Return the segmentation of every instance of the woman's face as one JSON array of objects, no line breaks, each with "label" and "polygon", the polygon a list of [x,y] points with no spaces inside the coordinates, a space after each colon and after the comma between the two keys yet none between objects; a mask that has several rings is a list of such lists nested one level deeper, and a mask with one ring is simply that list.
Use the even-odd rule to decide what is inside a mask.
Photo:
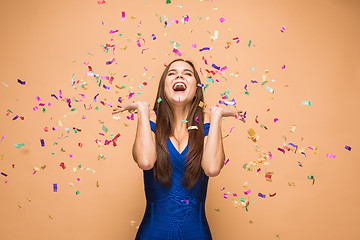
[{"label": "woman's face", "polygon": [[194,74],[193,69],[189,64],[183,61],[176,61],[170,65],[165,81],[165,94],[172,105],[173,104],[182,104],[191,103],[195,95],[197,86],[196,81]]}]

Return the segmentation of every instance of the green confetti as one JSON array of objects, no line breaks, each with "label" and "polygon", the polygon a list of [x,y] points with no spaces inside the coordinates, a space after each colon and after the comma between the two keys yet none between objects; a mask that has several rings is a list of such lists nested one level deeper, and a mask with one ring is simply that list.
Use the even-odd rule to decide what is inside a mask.
[{"label": "green confetti", "polygon": [[81,164],[77,167],[80,169],[81,169]]},{"label": "green confetti", "polygon": [[248,91],[246,89],[245,94],[250,95]]},{"label": "green confetti", "polygon": [[203,92],[205,92],[205,90],[209,85],[210,84],[206,84],[203,89]]},{"label": "green confetti", "polygon": [[138,88],[140,89],[144,86],[143,83],[141,83]]},{"label": "green confetti", "polygon": [[92,54],[88,52],[89,55],[93,56],[95,54]]},{"label": "green confetti", "polygon": [[75,134],[76,133],[79,131],[75,128],[73,129]]},{"label": "green confetti", "polygon": [[274,91],[271,87],[267,86],[266,85],[266,89],[272,93],[274,93]]},{"label": "green confetti", "polygon": [[99,111],[99,107],[97,105],[95,108],[96,111]]},{"label": "green confetti", "polygon": [[70,110],[73,111],[74,111],[78,108],[74,108],[72,109]]},{"label": "green confetti", "polygon": [[252,41],[250,39],[248,46],[250,49],[251,43]]},{"label": "green confetti", "polygon": [[171,3],[171,0],[166,0],[167,5],[168,4]]},{"label": "green confetti", "polygon": [[182,8],[184,6],[181,6],[177,5],[178,8]]},{"label": "green confetti", "polygon": [[182,120],[182,122],[187,123],[189,121],[185,120]]},{"label": "green confetti", "polygon": [[46,108],[44,106],[42,111],[43,111],[44,114],[46,112]]},{"label": "green confetti", "polygon": [[76,195],[80,194],[79,193],[79,189],[77,192],[76,190]]},{"label": "green confetti", "polygon": [[58,145],[58,142],[54,142],[53,145]]},{"label": "green confetti", "polygon": [[208,77],[207,80],[208,81],[214,83],[214,80],[212,78]]},{"label": "green confetti", "polygon": [[102,130],[106,131],[104,132],[107,133],[108,131],[108,130],[105,125],[103,125]]},{"label": "green confetti", "polygon": [[9,112],[14,113],[9,109],[6,111]]},{"label": "green confetti", "polygon": [[265,81],[261,84],[262,86],[268,82],[269,81]]},{"label": "green confetti", "polygon": [[254,71],[255,69],[255,67],[252,67],[251,70]]},{"label": "green confetti", "polygon": [[312,106],[312,102],[308,101],[302,101],[303,106],[304,105],[307,105]]},{"label": "green confetti", "polygon": [[16,148],[17,147],[19,149],[23,146],[25,146],[25,144],[23,143],[21,144],[14,144]]},{"label": "green confetti", "polygon": [[119,88],[121,89],[126,88],[126,87],[125,83],[124,85]]},{"label": "green confetti", "polygon": [[160,97],[157,99],[157,103],[160,103],[162,100]]}]

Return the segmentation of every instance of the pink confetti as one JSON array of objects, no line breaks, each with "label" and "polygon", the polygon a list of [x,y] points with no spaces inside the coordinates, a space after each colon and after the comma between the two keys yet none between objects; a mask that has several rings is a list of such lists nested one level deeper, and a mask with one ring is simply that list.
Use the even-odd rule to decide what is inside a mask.
[{"label": "pink confetti", "polygon": [[110,34],[112,34],[118,32],[118,30],[110,30]]},{"label": "pink confetti", "polygon": [[195,48],[197,47],[197,44],[192,44],[192,47]]},{"label": "pink confetti", "polygon": [[335,158],[336,156],[331,154],[327,154],[327,157],[331,158]]},{"label": "pink confetti", "polygon": [[236,127],[232,127],[230,131],[231,134],[232,130],[233,129]]},{"label": "pink confetti", "polygon": [[285,150],[281,148],[278,148],[279,151],[283,152],[283,154],[285,154]]},{"label": "pink confetti", "polygon": [[39,101],[41,101],[40,97],[38,96],[35,98]]},{"label": "pink confetti", "polygon": [[98,1],[96,2],[100,5],[101,4],[105,4],[105,0],[100,0],[102,1]]},{"label": "pink confetti", "polygon": [[125,12],[123,10],[122,15],[121,21],[124,21],[125,17]]},{"label": "pink confetti", "polygon": [[73,154],[69,154],[70,157],[73,158]]},{"label": "pink confetti", "polygon": [[195,120],[198,124],[198,116],[196,116]]},{"label": "pink confetti", "polygon": [[269,154],[270,159],[271,161],[273,157],[270,151]]},{"label": "pink confetti", "polygon": [[227,159],[225,163],[225,159],[224,161],[225,166],[229,161],[229,159]]},{"label": "pink confetti", "polygon": [[179,21],[175,19],[172,19],[172,22],[176,23],[177,25]]},{"label": "pink confetti", "polygon": [[223,17],[222,18],[221,16],[220,21],[222,24],[225,20],[225,18]]},{"label": "pink confetti", "polygon": [[175,53],[179,56],[182,56],[182,54],[179,50],[174,48],[173,51]]},{"label": "pink confetti", "polygon": [[33,109],[34,111],[38,110],[38,107],[34,107]]},{"label": "pink confetti", "polygon": [[247,195],[252,192],[251,191],[250,189],[245,192],[243,193],[246,195]]},{"label": "pink confetti", "polygon": [[226,193],[224,193],[224,198],[228,199],[226,198],[228,198],[228,194]]},{"label": "pink confetti", "polygon": [[3,139],[7,136],[5,135],[4,135],[1,140],[2,143]]},{"label": "pink confetti", "polygon": [[274,119],[274,123],[275,123],[280,119],[276,118]]}]

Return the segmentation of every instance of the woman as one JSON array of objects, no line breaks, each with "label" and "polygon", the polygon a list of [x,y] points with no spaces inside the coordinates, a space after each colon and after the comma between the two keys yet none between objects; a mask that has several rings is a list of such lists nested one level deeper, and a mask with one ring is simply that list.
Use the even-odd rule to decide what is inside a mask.
[{"label": "woman", "polygon": [[138,122],[136,135],[132,151],[134,160],[143,171],[144,177],[144,185],[147,204],[144,216],[137,233],[136,238],[142,240],[173,239],[213,239],[207,222],[204,208],[207,190],[208,178],[217,176],[224,165],[225,158],[222,140],[221,129],[222,117],[235,117],[245,122],[241,111],[228,110],[217,107],[210,107],[210,113],[204,112],[202,105],[204,101],[200,78],[192,62],[177,58],[166,67],[161,77],[153,110],[150,111],[148,102],[137,102],[118,107],[113,113],[138,109]]}]

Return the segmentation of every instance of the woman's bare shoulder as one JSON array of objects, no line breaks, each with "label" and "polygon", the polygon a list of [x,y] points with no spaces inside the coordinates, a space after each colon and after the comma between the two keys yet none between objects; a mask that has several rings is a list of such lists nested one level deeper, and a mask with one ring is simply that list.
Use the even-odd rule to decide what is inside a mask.
[{"label": "woman's bare shoulder", "polygon": [[152,109],[150,109],[150,116],[149,117],[152,122],[156,123],[156,114],[154,110]]}]

